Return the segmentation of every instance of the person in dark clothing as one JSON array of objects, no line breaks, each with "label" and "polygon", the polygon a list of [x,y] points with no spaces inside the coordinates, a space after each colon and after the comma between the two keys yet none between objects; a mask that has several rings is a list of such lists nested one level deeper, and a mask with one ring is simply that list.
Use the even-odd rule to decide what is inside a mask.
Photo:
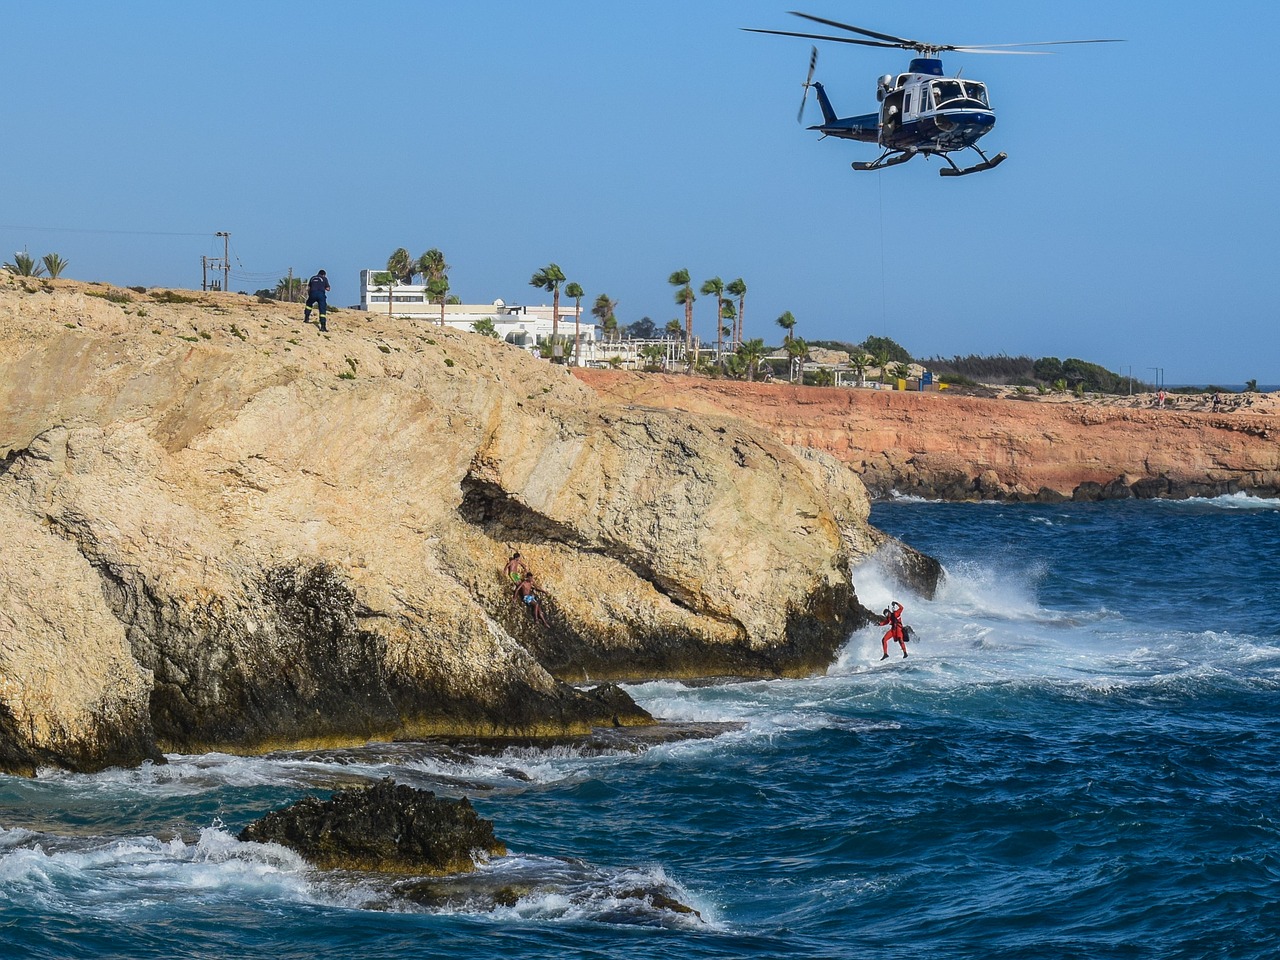
[{"label": "person in dark clothing", "polygon": [[318,323],[320,332],[327,332],[327,294],[330,288],[325,269],[320,269],[317,274],[311,277],[308,283],[308,296],[304,310],[304,323],[310,322],[311,309],[313,305],[318,305]]},{"label": "person in dark clothing", "polygon": [[882,639],[883,660],[888,658],[888,645],[891,639],[895,640],[901,648],[903,659],[908,656],[905,641],[904,628],[902,622],[902,614],[905,608],[896,601],[892,601],[890,606],[883,611],[884,619],[878,624],[884,626],[888,625],[890,629],[885,633]]}]

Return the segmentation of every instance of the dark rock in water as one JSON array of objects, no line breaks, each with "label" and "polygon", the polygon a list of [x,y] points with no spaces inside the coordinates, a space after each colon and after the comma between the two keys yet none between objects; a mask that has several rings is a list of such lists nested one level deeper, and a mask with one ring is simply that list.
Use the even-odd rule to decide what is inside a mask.
[{"label": "dark rock in water", "polygon": [[325,869],[345,869],[404,874],[444,874],[473,870],[476,852],[505,856],[506,846],[494,836],[492,823],[479,817],[467,799],[450,800],[385,779],[370,788],[339,790],[328,801],[308,797],[282,810],[275,811],[245,828],[238,837],[241,841],[275,842],[294,850],[315,866]]},{"label": "dark rock in water", "polygon": [[1094,481],[1087,481],[1078,485],[1074,490],[1072,494],[1072,500],[1075,502],[1095,502],[1103,498],[1103,489],[1102,485]]},{"label": "dark rock in water", "polygon": [[478,912],[514,907],[522,900],[532,904],[552,897],[581,915],[598,922],[634,925],[666,925],[675,917],[702,918],[699,912],[676,898],[673,889],[659,880],[637,882],[634,878],[625,881],[576,860],[557,858],[494,875],[484,872],[426,880],[414,880],[397,884],[394,895],[431,910],[462,910]]}]

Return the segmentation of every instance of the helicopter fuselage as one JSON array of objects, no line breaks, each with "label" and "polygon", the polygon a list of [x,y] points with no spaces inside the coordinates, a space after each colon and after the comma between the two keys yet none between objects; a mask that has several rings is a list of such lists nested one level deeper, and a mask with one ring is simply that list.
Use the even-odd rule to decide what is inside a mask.
[{"label": "helicopter fuselage", "polygon": [[825,122],[809,128],[824,135],[880,144],[885,150],[942,154],[971,147],[995,126],[995,114],[989,104],[985,84],[978,81],[944,77],[941,61],[935,58],[915,58],[906,73],[881,77],[877,84],[878,112],[854,117],[838,118],[821,84],[813,82]]}]

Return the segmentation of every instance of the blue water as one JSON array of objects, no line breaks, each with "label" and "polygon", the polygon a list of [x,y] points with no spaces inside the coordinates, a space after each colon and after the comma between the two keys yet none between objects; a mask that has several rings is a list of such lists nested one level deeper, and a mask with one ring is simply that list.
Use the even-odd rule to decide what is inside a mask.
[{"label": "blue water", "polygon": [[[896,595],[919,636],[908,658],[880,662],[879,629],[859,631],[824,678],[695,688],[658,681],[630,688],[640,703],[668,718],[742,722],[743,728],[713,740],[661,746],[640,753],[563,749],[479,757],[402,747],[276,758],[174,757],[169,765],[80,777],[49,772],[34,780],[0,777],[0,957],[77,958],[666,958],[1274,958],[1280,950],[1280,605],[1280,504],[1227,497],[1210,502],[1025,505],[893,503],[876,507],[873,522],[943,560],[949,575],[937,598],[927,602],[892,588],[875,564],[857,571],[858,592],[876,609]],[[377,878],[314,872],[281,848],[239,843],[233,837],[247,821],[298,796],[385,775],[448,795],[467,794],[513,852],[481,867],[483,879],[533,881],[531,891],[510,907],[430,911],[401,904]],[[699,910],[700,920],[624,896],[637,886],[659,887]]]}]

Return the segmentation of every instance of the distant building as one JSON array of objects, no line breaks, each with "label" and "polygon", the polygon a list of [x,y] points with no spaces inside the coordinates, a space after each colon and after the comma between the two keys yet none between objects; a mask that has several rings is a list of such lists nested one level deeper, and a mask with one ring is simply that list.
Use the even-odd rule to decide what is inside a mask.
[{"label": "distant building", "polygon": [[[489,304],[445,303],[444,308],[444,324],[453,328],[472,331],[476,322],[487,318],[493,320],[495,331],[502,340],[532,351],[552,338],[552,305],[532,306],[513,304],[498,299]],[[386,271],[362,270],[360,274],[360,310],[387,313],[399,317],[439,323],[441,316],[441,304],[429,301],[425,284],[377,284],[373,278]],[[561,297],[558,332],[563,339],[565,353],[572,352],[575,320],[579,312],[574,302]],[[584,345],[601,339],[601,329],[596,323],[579,323],[579,334]]]}]

